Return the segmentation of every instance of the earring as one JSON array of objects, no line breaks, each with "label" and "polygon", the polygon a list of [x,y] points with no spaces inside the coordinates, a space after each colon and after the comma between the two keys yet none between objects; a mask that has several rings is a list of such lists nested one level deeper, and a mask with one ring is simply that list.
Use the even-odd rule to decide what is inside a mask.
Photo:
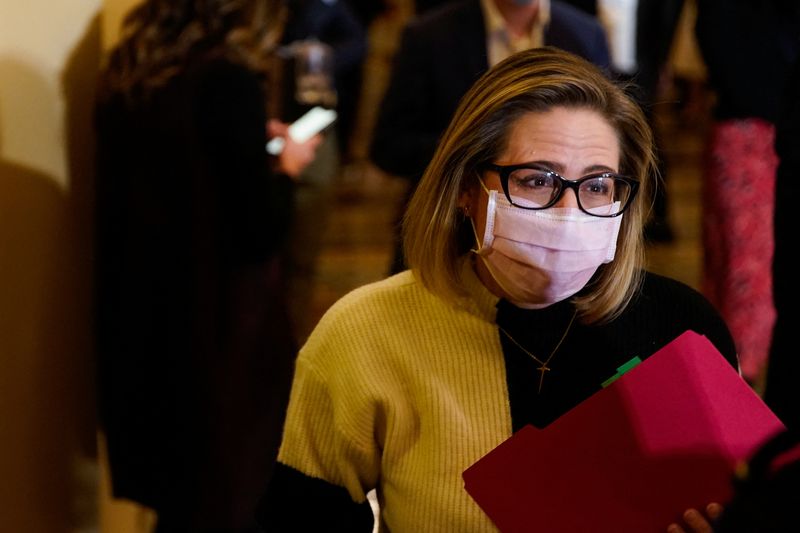
[{"label": "earring", "polygon": [[469,205],[465,205],[461,207],[461,208],[463,215],[465,218],[469,218],[470,216],[470,211],[471,209]]}]

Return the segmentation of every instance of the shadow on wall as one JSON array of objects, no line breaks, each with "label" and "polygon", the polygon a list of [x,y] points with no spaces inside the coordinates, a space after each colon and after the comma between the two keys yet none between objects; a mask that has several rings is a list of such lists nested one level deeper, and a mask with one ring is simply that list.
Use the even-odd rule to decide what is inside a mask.
[{"label": "shadow on wall", "polygon": [[[94,519],[92,507],[96,499],[96,484],[80,482],[83,464],[95,464],[94,400],[91,355],[91,141],[91,117],[87,103],[92,98],[100,47],[98,19],[94,18],[69,59],[62,79],[66,109],[68,187],[59,184],[65,179],[8,158],[0,137],[0,436],[0,478],[0,513],[5,531],[68,532],[85,526]],[[26,103],[52,110],[46,124],[57,127],[59,93],[43,72],[16,56],[0,56],[0,120],[2,126],[5,113],[19,119],[19,113],[9,113],[17,103],[13,95],[24,95]],[[62,148],[42,142],[40,146],[25,147],[28,154],[40,151],[45,159]],[[8,137],[19,124],[7,123],[1,130]]]},{"label": "shadow on wall", "polygon": [[62,90],[65,103],[65,131],[67,164],[70,180],[68,200],[69,216],[74,228],[71,255],[75,288],[71,301],[75,354],[85,372],[75,376],[74,382],[84,384],[86,393],[83,402],[86,416],[81,418],[78,434],[82,452],[93,458],[96,454],[96,430],[94,376],[92,301],[93,288],[94,180],[95,138],[93,123],[93,110],[97,80],[101,59],[101,43],[100,18],[99,14],[93,17],[81,39],[71,53],[61,77]]}]

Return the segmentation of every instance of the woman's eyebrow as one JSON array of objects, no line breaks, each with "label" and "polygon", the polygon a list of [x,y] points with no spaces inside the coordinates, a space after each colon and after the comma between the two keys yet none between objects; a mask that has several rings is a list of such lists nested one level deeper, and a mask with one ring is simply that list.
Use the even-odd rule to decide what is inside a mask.
[{"label": "woman's eyebrow", "polygon": [[[544,167],[562,175],[566,167],[558,162],[543,160],[538,160],[536,161],[530,161],[525,164],[532,164]],[[584,168],[581,175],[585,175],[600,172],[616,172],[616,170],[606,165],[595,164]]]},{"label": "woman's eyebrow", "polygon": [[592,165],[585,168],[583,172],[584,175],[592,173],[601,172],[616,172],[616,170],[608,166],[604,165]]}]

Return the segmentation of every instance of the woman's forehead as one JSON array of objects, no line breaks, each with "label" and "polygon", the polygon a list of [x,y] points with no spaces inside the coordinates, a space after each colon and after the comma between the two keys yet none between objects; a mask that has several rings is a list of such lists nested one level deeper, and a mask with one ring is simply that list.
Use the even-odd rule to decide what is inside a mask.
[{"label": "woman's forehead", "polygon": [[530,112],[521,116],[510,125],[505,148],[494,161],[499,164],[516,164],[526,162],[539,162],[546,163],[557,171],[586,166],[602,166],[615,169],[619,166],[620,148],[617,132],[601,114],[591,109],[558,107],[542,112]]}]

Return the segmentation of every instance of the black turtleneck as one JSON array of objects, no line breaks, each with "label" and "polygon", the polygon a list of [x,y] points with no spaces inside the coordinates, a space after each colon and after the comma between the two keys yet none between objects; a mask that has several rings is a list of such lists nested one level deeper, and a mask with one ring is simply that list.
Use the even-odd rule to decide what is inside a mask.
[{"label": "black turtleneck", "polygon": [[[601,384],[616,373],[618,368],[635,357],[644,360],[685,331],[692,330],[707,337],[734,367],[738,366],[735,346],[728,329],[706,299],[695,290],[677,281],[647,272],[641,290],[620,317],[605,325],[584,325],[577,316],[560,346],[550,360],[539,393],[540,364],[522,350],[505,334],[498,331],[505,358],[513,431],[529,423],[541,429],[589,396],[602,388]],[[547,359],[562,337],[575,311],[569,299],[538,310],[520,309],[502,298],[497,306],[497,324],[519,344],[543,362]]]}]

